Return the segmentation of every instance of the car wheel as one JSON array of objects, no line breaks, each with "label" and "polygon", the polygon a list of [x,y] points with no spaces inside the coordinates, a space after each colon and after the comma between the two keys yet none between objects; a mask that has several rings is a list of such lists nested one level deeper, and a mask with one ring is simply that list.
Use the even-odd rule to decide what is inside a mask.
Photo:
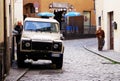
[{"label": "car wheel", "polygon": [[17,52],[17,63],[18,67],[25,67],[25,64],[24,59],[25,61],[24,57],[20,51],[19,47],[18,45]]},{"label": "car wheel", "polygon": [[60,56],[62,57],[57,58],[53,58],[52,63],[55,64],[56,64],[56,69],[62,69],[63,63],[63,55]]},{"label": "car wheel", "polygon": [[22,56],[18,55],[17,58],[17,63],[18,67],[24,67],[25,66],[24,59],[23,60]]}]

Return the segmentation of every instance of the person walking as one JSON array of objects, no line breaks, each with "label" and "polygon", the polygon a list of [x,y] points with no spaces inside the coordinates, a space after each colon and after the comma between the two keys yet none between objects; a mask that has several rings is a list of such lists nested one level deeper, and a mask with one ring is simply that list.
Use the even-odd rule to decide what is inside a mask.
[{"label": "person walking", "polygon": [[98,39],[98,50],[101,51],[102,51],[105,41],[104,40],[105,37],[104,30],[103,31],[101,27],[100,26],[96,32],[96,36]]}]

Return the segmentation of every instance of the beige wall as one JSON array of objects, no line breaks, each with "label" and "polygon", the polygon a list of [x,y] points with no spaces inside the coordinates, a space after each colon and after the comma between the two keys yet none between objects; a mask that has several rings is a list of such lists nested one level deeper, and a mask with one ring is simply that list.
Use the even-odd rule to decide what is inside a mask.
[{"label": "beige wall", "polygon": [[3,30],[4,26],[3,17],[3,11],[4,13],[3,8],[4,8],[3,5],[3,0],[0,0],[0,9],[1,7],[0,16],[0,43],[3,42],[3,38],[4,34],[3,32],[4,28]]},{"label": "beige wall", "polygon": [[17,23],[15,22],[19,21],[23,22],[23,1],[25,0],[16,0],[14,4],[14,22]]},{"label": "beige wall", "polygon": [[105,39],[105,43],[106,41],[104,48],[108,50],[109,48],[110,50],[110,27],[109,18],[109,14],[107,13],[112,12],[113,12],[113,22],[116,21],[117,23],[117,29],[115,30],[116,29],[113,30],[114,42],[114,50],[120,52],[120,6],[119,8],[120,4],[120,0],[96,0],[96,16],[97,28],[98,26],[98,17],[101,16],[102,18],[102,27],[103,27],[105,31],[105,37],[106,35]]},{"label": "beige wall", "polygon": [[[104,6],[103,0],[96,0],[95,2],[96,6],[95,4],[96,12],[96,26],[99,27],[98,22],[98,17],[102,16],[101,17],[102,19],[101,20],[103,20],[103,4]],[[103,22],[104,21],[100,22],[103,24],[101,24],[102,26],[104,30]]]},{"label": "beige wall", "polygon": [[[114,49],[115,51],[119,51],[120,53],[120,6],[119,8],[120,4],[120,0],[117,0],[113,1],[115,0],[108,1],[110,0],[105,0],[104,3],[105,9],[105,13],[104,11],[105,16],[108,16],[108,13],[112,11],[113,11],[113,19],[114,17],[113,22],[116,21],[117,23],[117,30],[114,29]],[[103,24],[106,26],[106,30],[105,30],[106,32],[109,27],[109,23],[107,22],[105,22],[106,21],[108,21],[108,17],[105,17],[105,20],[104,22],[106,23]],[[108,39],[106,39],[108,43],[109,44],[109,37],[106,38]],[[109,33],[107,33],[108,35],[106,36],[109,36]],[[106,46],[108,48],[110,47],[108,46],[110,45]]]}]

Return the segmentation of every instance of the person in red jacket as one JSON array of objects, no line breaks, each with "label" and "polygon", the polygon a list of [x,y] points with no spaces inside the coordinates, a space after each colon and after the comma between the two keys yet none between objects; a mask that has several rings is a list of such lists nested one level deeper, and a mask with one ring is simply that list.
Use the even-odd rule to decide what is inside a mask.
[{"label": "person in red jacket", "polygon": [[103,48],[105,40],[104,42],[105,35],[104,30],[103,31],[101,27],[100,26],[96,32],[96,36],[98,39],[98,49],[100,52]]}]

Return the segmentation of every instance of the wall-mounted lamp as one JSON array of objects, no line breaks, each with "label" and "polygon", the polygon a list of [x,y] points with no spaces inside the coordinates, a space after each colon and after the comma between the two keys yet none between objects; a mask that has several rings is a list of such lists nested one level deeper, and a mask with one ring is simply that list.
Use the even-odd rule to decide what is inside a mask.
[{"label": "wall-mounted lamp", "polygon": [[49,5],[49,9],[53,8],[53,6],[51,2]]},{"label": "wall-mounted lamp", "polygon": [[116,31],[117,28],[117,23],[115,22],[113,22],[113,26]]}]

